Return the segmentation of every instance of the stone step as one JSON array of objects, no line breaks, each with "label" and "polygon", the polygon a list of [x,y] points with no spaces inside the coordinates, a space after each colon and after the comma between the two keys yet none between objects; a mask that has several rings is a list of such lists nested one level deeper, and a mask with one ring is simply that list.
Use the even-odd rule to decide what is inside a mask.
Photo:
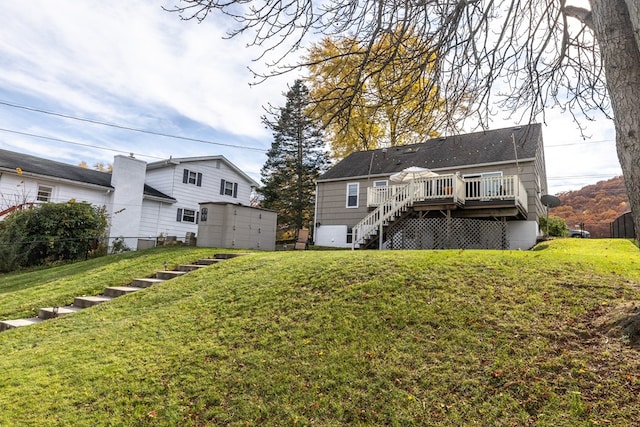
[{"label": "stone step", "polygon": [[224,261],[224,259],[206,258],[205,259],[201,259],[197,261],[197,264],[206,266],[215,264]]},{"label": "stone step", "polygon": [[175,271],[171,270],[173,271],[158,271],[156,274],[156,278],[164,280],[169,280],[178,277],[187,273],[188,272],[182,271]]},{"label": "stone step", "polygon": [[155,278],[137,278],[132,281],[131,286],[141,288],[147,288],[156,284],[164,282],[166,280]]},{"label": "stone step", "polygon": [[8,320],[0,321],[0,331],[3,331],[19,327],[40,323],[44,319],[38,318],[30,318],[26,319],[22,319]]},{"label": "stone step", "polygon": [[143,289],[143,288],[131,286],[113,286],[105,288],[104,294],[105,296],[114,298],[117,297],[138,291]]},{"label": "stone step", "polygon": [[233,258],[241,256],[250,255],[247,253],[217,253],[219,254],[214,254],[214,258],[224,260]]},{"label": "stone step", "polygon": [[82,297],[75,297],[73,305],[76,307],[86,308],[108,301],[112,299],[111,297],[103,296],[84,296]]},{"label": "stone step", "polygon": [[63,306],[59,307],[52,307],[42,308],[39,310],[38,317],[42,320],[46,320],[58,317],[61,317],[65,315],[74,313],[82,309],[82,308],[74,306]]},{"label": "stone step", "polygon": [[181,265],[178,265],[177,269],[176,270],[178,271],[189,272],[203,268],[207,267],[206,265],[192,264],[185,264]]}]

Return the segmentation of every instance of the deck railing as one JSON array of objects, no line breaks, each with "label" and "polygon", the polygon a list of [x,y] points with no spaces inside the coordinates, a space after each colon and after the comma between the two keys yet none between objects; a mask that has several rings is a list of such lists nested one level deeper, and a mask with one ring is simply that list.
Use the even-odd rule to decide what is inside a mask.
[{"label": "deck railing", "polygon": [[[464,202],[465,198],[465,187],[463,179],[455,175],[441,175],[441,176],[422,178],[418,178],[413,181],[414,187],[414,197],[416,201],[425,200],[448,199],[454,199],[455,202]],[[367,207],[374,207],[378,206],[385,201],[393,197],[397,192],[409,184],[401,184],[381,187],[369,187],[367,190]]]},{"label": "deck railing", "polygon": [[[483,201],[515,199],[523,206],[527,207],[527,194],[524,185],[517,176],[505,176],[463,179],[455,175],[441,175],[443,176],[415,179],[416,190],[415,201],[445,199],[453,199],[458,203],[463,203],[467,200]],[[381,187],[369,187],[367,191],[367,207],[377,207],[385,200],[389,199],[406,184]]]}]

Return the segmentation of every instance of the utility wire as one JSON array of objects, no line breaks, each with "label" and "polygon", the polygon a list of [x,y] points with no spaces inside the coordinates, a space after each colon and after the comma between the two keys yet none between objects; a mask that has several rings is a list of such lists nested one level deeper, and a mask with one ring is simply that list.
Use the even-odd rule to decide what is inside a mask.
[{"label": "utility wire", "polygon": [[584,141],[576,142],[561,144],[545,145],[544,148],[551,148],[569,146],[579,145],[586,144],[595,144],[604,143],[615,142],[615,140],[600,140],[596,141]]},{"label": "utility wire", "polygon": [[258,151],[263,152],[267,152],[267,149],[223,143],[200,139],[164,133],[117,124],[90,119],[78,117],[56,112],[49,111],[37,108],[11,103],[0,99],[0,104],[11,107],[25,110],[74,120],[98,125],[111,127],[124,130],[164,137],[189,141],[234,148]]},{"label": "utility wire", "polygon": [[[84,118],[56,112],[41,109],[33,107],[21,105],[2,100],[0,100],[0,105],[7,106],[59,117],[105,126],[131,131],[155,135],[165,137],[190,141],[224,146],[266,152],[269,150],[259,148],[222,143],[170,134],[163,133],[149,130],[141,129],[123,125],[96,120]],[[545,145],[545,148],[550,148],[586,144],[613,142],[615,140],[599,140],[597,141],[584,141],[561,144]]]},{"label": "utility wire", "polygon": [[[58,138],[51,137],[39,135],[31,133],[23,132],[2,128],[0,128],[0,131],[32,137],[54,141],[59,142],[102,150],[127,154],[131,154],[131,151],[126,151],[114,149],[112,148],[102,147],[90,144],[71,141]],[[161,160],[165,158],[152,156],[144,154],[136,153],[132,154],[142,157],[152,158]]]}]

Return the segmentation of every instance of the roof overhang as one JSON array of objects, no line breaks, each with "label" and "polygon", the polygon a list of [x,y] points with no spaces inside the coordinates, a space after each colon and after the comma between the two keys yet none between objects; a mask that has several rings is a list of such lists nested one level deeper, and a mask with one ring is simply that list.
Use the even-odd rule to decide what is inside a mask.
[{"label": "roof overhang", "polygon": [[15,169],[4,168],[0,167],[0,173],[8,173],[15,176],[20,177],[29,177],[35,179],[44,180],[54,182],[62,183],[75,186],[94,189],[99,190],[114,190],[114,187],[110,185],[104,185],[89,183],[57,177],[25,171],[22,171],[22,173],[18,174]]}]

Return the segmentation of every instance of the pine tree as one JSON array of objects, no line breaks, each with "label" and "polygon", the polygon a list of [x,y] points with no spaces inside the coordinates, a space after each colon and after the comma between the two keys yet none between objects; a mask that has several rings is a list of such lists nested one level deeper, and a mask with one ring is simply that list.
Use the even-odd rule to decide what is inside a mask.
[{"label": "pine tree", "polygon": [[274,139],[267,154],[267,160],[261,171],[263,187],[261,191],[263,198],[261,206],[278,212],[278,229],[284,232],[290,231],[297,235],[300,229],[310,229],[313,219],[315,191],[315,180],[328,166],[328,156],[324,147],[324,142],[321,129],[307,113],[310,103],[309,91],[301,80],[296,80],[287,93],[285,106],[277,108],[272,121],[264,117],[263,121],[273,132]]}]

